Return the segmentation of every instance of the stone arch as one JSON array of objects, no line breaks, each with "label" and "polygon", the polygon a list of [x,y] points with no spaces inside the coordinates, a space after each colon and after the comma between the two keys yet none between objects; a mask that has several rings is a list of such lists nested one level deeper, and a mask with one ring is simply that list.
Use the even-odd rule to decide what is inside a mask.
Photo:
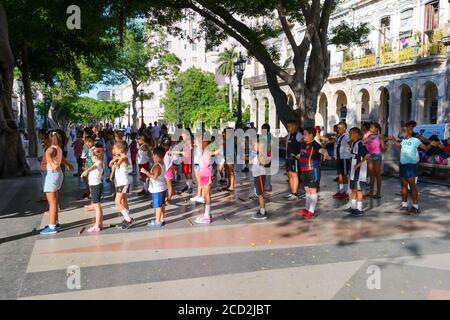
[{"label": "stone arch", "polygon": [[369,121],[370,107],[370,95],[368,90],[364,88],[359,91],[357,98],[357,108],[356,112],[357,116],[356,119],[358,124],[365,121]]},{"label": "stone arch", "polygon": [[319,96],[318,103],[317,111],[315,117],[315,125],[318,126],[322,127],[324,132],[328,132],[328,99],[325,93],[322,92]]},{"label": "stone arch", "polygon": [[406,84],[403,84],[399,86],[398,95],[399,93],[400,111],[400,115],[399,119],[401,124],[405,123],[413,119],[413,109],[412,94],[412,90],[410,86]]},{"label": "stone arch", "polygon": [[346,116],[347,110],[348,101],[347,96],[345,92],[341,90],[337,90],[339,91],[336,91],[333,97],[333,108],[335,108],[336,122],[332,124],[337,124],[338,122],[342,120],[346,120]]},{"label": "stone arch", "polygon": [[434,124],[438,123],[439,119],[438,112],[439,104],[439,90],[437,85],[432,81],[428,81],[420,88],[420,95],[423,99],[423,108],[422,112],[421,122],[426,124],[429,123]]},{"label": "stone arch", "polygon": [[388,88],[384,86],[378,87],[378,89],[374,97],[375,102],[375,106],[371,113],[371,121],[378,122],[382,128],[382,132],[387,136],[389,134],[389,130],[390,100],[390,93]]}]

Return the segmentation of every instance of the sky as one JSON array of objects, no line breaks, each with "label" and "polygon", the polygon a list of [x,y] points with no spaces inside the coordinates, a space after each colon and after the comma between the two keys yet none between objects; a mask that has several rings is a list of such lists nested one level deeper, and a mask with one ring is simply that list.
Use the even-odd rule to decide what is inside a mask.
[{"label": "sky", "polygon": [[97,84],[90,92],[83,94],[80,96],[86,97],[90,97],[96,99],[97,97],[97,93],[100,91],[106,90],[110,90],[118,87],[112,86],[108,86],[101,84]]}]

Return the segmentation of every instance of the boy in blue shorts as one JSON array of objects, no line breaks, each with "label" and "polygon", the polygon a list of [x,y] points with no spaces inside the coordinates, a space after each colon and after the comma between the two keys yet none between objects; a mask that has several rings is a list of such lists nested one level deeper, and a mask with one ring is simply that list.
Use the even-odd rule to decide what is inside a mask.
[{"label": "boy in blue shorts", "polygon": [[[389,136],[388,140],[393,141],[398,148],[401,148],[400,159],[400,175],[402,187],[401,195],[402,197],[402,204],[399,210],[406,212],[410,212],[414,214],[420,214],[419,205],[418,192],[417,192],[415,179],[417,175],[417,164],[419,161],[418,147],[424,150],[429,150],[435,143],[431,143],[427,146],[421,142],[418,138],[413,137],[413,130],[410,126],[404,125],[402,128],[402,132],[403,140],[399,141],[393,136]],[[413,202],[411,209],[408,209],[408,185],[412,194]]]}]

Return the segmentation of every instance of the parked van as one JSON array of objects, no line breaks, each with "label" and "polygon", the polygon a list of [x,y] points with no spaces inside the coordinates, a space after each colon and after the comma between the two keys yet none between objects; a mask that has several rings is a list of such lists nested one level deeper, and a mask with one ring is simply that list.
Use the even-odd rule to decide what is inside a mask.
[{"label": "parked van", "polygon": [[441,141],[446,140],[450,137],[450,123],[445,123],[443,124],[428,124],[418,125],[414,128],[414,132],[415,132],[421,135],[427,139],[433,135],[434,135],[438,136]]}]

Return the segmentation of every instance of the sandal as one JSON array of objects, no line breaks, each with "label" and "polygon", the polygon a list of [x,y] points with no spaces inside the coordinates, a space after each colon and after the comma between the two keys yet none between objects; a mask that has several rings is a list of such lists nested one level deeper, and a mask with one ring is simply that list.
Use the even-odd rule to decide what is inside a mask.
[{"label": "sandal", "polygon": [[102,228],[98,228],[94,226],[92,226],[88,228],[87,231],[88,233],[92,233],[99,232],[103,229]]}]

